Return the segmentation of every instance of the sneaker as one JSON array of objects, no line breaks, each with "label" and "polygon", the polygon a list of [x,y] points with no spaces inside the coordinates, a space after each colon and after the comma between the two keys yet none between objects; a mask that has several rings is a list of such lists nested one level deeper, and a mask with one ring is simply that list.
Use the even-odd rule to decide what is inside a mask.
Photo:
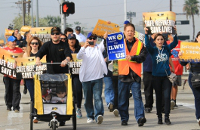
[{"label": "sneaker", "polygon": [[19,113],[19,110],[17,109],[14,110],[15,113]]},{"label": "sneaker", "polygon": [[130,91],[129,96],[130,99],[132,97],[132,93]]},{"label": "sneaker", "polygon": [[150,113],[152,110],[152,108],[145,108],[145,112],[148,113]]},{"label": "sneaker", "polygon": [[175,104],[174,100],[171,100],[170,109],[171,110],[173,110],[175,105]]},{"label": "sneaker", "polygon": [[108,104],[108,108],[110,111],[111,113],[113,110],[113,105],[114,104],[110,103]]},{"label": "sneaker", "polygon": [[101,124],[103,121],[103,116],[102,115],[98,115],[97,120],[97,124]]},{"label": "sneaker", "polygon": [[118,117],[119,116],[119,112],[118,109],[114,109],[113,114],[116,116],[114,117]]},{"label": "sneaker", "polygon": [[88,118],[87,121],[87,123],[93,123],[95,121],[91,118]]},{"label": "sneaker", "polygon": [[197,118],[197,122],[199,125],[200,127],[200,119],[198,120]]},{"label": "sneaker", "polygon": [[37,117],[34,117],[33,122],[34,123],[38,123]]},{"label": "sneaker", "polygon": [[27,94],[27,89],[28,88],[24,87],[23,94]]},{"label": "sneaker", "polygon": [[138,125],[139,127],[144,125],[145,122],[146,124],[146,118],[144,117],[142,117],[138,119]]},{"label": "sneaker", "polygon": [[81,108],[77,108],[76,113],[77,118],[82,118]]},{"label": "sneaker", "polygon": [[179,105],[175,104],[174,108],[178,108],[178,106]]}]

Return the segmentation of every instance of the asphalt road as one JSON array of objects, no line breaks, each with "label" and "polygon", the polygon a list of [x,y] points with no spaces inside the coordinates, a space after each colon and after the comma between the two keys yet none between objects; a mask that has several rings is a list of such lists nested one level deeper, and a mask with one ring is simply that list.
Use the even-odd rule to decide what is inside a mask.
[{"label": "asphalt road", "polygon": [[[130,104],[129,108],[130,118],[128,124],[128,126],[121,126],[121,124],[120,117],[115,117],[112,112],[109,112],[106,105],[105,100],[104,101],[104,110],[105,110],[103,123],[101,125],[95,124],[97,123],[87,124],[86,121],[87,121],[86,114],[84,107],[84,100],[83,98],[82,106],[82,110],[83,118],[79,119],[77,119],[77,130],[132,130],[136,130],[140,129],[147,130],[171,130],[169,129],[176,130],[200,130],[200,126],[197,123],[195,116],[194,102],[194,98],[192,93],[187,83],[183,90],[182,86],[179,87],[179,89],[177,99],[178,108],[171,111],[170,118],[172,124],[168,126],[165,124],[159,125],[157,124],[157,120],[155,104],[151,113],[146,113],[145,115],[147,119],[147,123],[142,127],[138,127],[137,123],[134,117],[134,102],[132,98],[130,100]],[[4,100],[4,85],[2,82],[2,74],[0,77],[0,130],[29,130],[29,109],[30,103],[29,105],[30,98],[28,92],[25,96],[22,92],[22,97],[20,107],[20,112],[16,113],[13,111],[8,112],[5,105]],[[50,130],[50,129],[47,122],[44,122],[40,121],[36,124],[34,124],[34,130]],[[70,121],[67,121],[65,126],[59,127],[58,130],[72,130],[72,120],[68,120]],[[21,86],[21,93],[23,90],[23,86]],[[142,96],[144,100],[144,95],[142,95]]]}]

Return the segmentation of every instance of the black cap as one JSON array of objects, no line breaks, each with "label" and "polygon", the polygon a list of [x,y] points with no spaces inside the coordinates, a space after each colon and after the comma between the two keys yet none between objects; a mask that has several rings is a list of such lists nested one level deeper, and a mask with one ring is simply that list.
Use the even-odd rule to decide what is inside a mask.
[{"label": "black cap", "polygon": [[74,34],[69,34],[68,37],[68,39],[76,39],[76,35]]},{"label": "black cap", "polygon": [[61,33],[61,29],[58,27],[54,27],[51,29],[51,33],[56,32]]},{"label": "black cap", "polygon": [[80,26],[76,26],[75,30],[80,31],[81,31],[81,27]]}]

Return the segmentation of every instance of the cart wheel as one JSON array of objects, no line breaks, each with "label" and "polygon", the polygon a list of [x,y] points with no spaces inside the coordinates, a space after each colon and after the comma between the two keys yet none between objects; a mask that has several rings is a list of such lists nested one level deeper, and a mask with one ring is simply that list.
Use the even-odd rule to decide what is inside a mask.
[{"label": "cart wheel", "polygon": [[31,100],[30,105],[30,130],[33,130],[33,119],[32,110],[32,106],[33,102]]},{"label": "cart wheel", "polygon": [[57,122],[53,121],[51,123],[52,130],[56,130],[56,123]]}]

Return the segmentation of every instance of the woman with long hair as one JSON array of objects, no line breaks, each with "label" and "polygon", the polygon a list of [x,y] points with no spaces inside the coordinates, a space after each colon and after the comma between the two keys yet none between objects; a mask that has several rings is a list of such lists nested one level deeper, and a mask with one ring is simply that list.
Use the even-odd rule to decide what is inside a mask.
[{"label": "woman with long hair", "polygon": [[165,41],[164,35],[160,34],[159,33],[155,35],[154,39],[153,39],[156,46],[154,47],[151,46],[150,41],[148,35],[148,29],[146,28],[144,28],[145,32],[145,39],[146,47],[148,51],[151,56],[152,60],[152,82],[155,90],[156,96],[156,105],[158,120],[158,124],[163,124],[162,119],[162,98],[163,98],[162,94],[164,94],[165,108],[165,123],[168,125],[172,124],[171,123],[169,118],[170,108],[170,96],[172,84],[169,79],[168,77],[171,73],[169,65],[169,56],[172,49],[175,48],[178,43],[177,36],[176,34],[174,37],[174,41],[168,45],[163,45]]},{"label": "woman with long hair", "polygon": [[[42,45],[42,43],[38,37],[31,37],[27,44],[27,49],[23,56],[24,57],[34,57]],[[29,92],[31,99],[31,100],[33,103],[34,105],[34,83],[33,79],[25,79],[25,83]],[[38,121],[36,118],[32,121],[35,123],[39,122]]]},{"label": "woman with long hair", "polygon": [[[200,63],[198,63],[190,62],[190,68],[188,65],[187,69],[191,70],[190,71],[189,75],[188,80],[189,85],[193,93],[195,102],[195,112],[197,121],[200,127],[200,87],[198,87],[194,88],[191,81],[192,77],[197,74],[200,74]],[[195,42],[200,43],[200,31],[199,31],[196,36]],[[181,65],[185,66],[189,63],[187,62],[180,62]],[[179,55],[179,56],[183,54],[182,53],[180,50]]]}]

